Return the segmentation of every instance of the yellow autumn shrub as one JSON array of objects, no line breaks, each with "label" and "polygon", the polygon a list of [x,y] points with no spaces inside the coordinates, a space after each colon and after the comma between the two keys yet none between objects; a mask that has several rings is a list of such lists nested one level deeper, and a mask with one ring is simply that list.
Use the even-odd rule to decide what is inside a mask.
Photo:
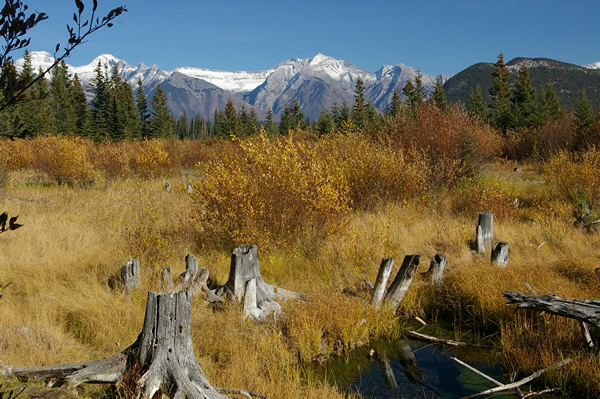
[{"label": "yellow autumn shrub", "polygon": [[213,159],[198,164],[205,176],[196,183],[195,190],[201,212],[203,234],[207,243],[215,240],[229,247],[242,243],[256,244],[264,251],[280,248],[292,248],[298,246],[314,246],[343,229],[345,218],[350,209],[346,185],[328,173],[325,163],[318,156],[310,142],[298,140],[293,135],[271,140],[264,134],[237,141],[237,146],[220,159]]}]

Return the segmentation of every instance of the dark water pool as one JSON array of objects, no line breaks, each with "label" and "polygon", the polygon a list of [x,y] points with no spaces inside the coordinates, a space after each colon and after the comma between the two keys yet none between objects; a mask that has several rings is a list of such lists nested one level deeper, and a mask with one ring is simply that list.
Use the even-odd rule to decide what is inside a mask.
[{"label": "dark water pool", "polygon": [[[368,398],[384,399],[391,398],[462,398],[495,387],[494,383],[455,362],[452,357],[458,358],[498,381],[506,383],[500,367],[494,360],[494,353],[490,350],[458,348],[428,344],[412,340],[401,339],[393,342],[379,343],[363,350],[344,360],[333,360],[314,370],[320,377],[337,384],[349,392],[358,392]],[[503,395],[497,394],[493,398],[518,398],[516,394]],[[368,354],[372,348],[377,354],[369,359]],[[529,392],[529,386],[523,386],[523,392]]]}]

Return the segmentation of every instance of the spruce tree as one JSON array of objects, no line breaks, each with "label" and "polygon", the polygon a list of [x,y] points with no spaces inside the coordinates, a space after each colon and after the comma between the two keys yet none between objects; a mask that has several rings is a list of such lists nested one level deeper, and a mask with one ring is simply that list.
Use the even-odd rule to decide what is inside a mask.
[{"label": "spruce tree", "polygon": [[351,116],[354,126],[360,130],[365,129],[367,124],[366,105],[364,94],[364,83],[362,79],[358,78],[356,83],[355,90],[355,100],[353,105],[352,110]]},{"label": "spruce tree", "polygon": [[481,85],[477,84],[475,93],[471,92],[467,106],[468,113],[472,117],[477,117],[483,120],[487,120],[487,111],[483,103],[483,99]]},{"label": "spruce tree", "polygon": [[239,124],[240,124],[237,110],[231,98],[228,98],[225,107],[221,128],[221,135],[224,137],[239,136]]},{"label": "spruce tree", "polygon": [[152,107],[150,122],[152,137],[157,138],[172,138],[174,133],[174,122],[169,108],[167,102],[168,100],[159,83],[150,103]]},{"label": "spruce tree", "polygon": [[76,135],[83,137],[90,137],[91,133],[89,102],[84,92],[77,74],[75,74],[73,78],[73,82],[70,89],[70,96],[75,114]]},{"label": "spruce tree", "polygon": [[108,78],[100,61],[95,70],[96,75],[92,81],[93,85],[93,93],[94,95],[90,105],[91,113],[92,131],[91,136],[94,140],[99,141],[110,139],[112,134],[111,130],[113,121],[111,117],[112,112],[111,95]]},{"label": "spruce tree", "polygon": [[316,124],[316,130],[319,135],[323,135],[333,133],[335,129],[334,119],[332,113],[328,110],[323,110],[320,114]]},{"label": "spruce tree", "polygon": [[271,106],[269,106],[267,110],[267,115],[265,128],[267,135],[272,136],[274,136],[278,134],[278,128],[275,122],[274,121],[274,115]]},{"label": "spruce tree", "polygon": [[148,138],[150,135],[149,125],[150,113],[148,109],[147,99],[142,86],[143,83],[140,77],[137,82],[138,86],[135,99],[138,115],[140,126],[140,133],[142,138]]},{"label": "spruce tree", "polygon": [[509,80],[511,74],[504,62],[503,54],[500,52],[497,62],[494,66],[494,72],[492,75],[493,85],[489,91],[492,98],[492,102],[489,115],[491,124],[504,132],[512,128],[514,124],[513,111],[511,104],[512,89]]},{"label": "spruce tree", "polygon": [[545,121],[549,119],[559,119],[565,116],[565,112],[562,108],[560,102],[558,94],[555,89],[550,81],[546,83],[545,90],[543,87],[538,97],[538,110],[540,117],[541,121]]},{"label": "spruce tree", "polygon": [[297,132],[298,130],[307,127],[304,119],[304,115],[301,111],[301,108],[296,98],[292,99],[292,104],[287,104],[284,108],[281,118],[279,129],[281,135],[286,135],[289,131]]},{"label": "spruce tree", "polygon": [[447,101],[445,92],[442,83],[441,78],[438,76],[436,80],[436,83],[431,97],[432,101],[441,111],[445,112],[447,108]]},{"label": "spruce tree", "polygon": [[584,88],[581,93],[581,96],[576,105],[573,112],[573,117],[577,130],[578,146],[580,149],[592,144],[590,141],[590,134],[594,126],[595,120],[595,114],[590,101],[587,96]]},{"label": "spruce tree", "polygon": [[392,100],[387,109],[386,110],[386,114],[390,116],[395,116],[399,115],[402,107],[402,101],[398,92],[395,88],[393,92]]},{"label": "spruce tree", "polygon": [[182,113],[178,119],[177,118],[176,127],[176,135],[180,140],[189,139],[190,137],[190,127],[188,122],[188,118],[186,110],[184,109]]},{"label": "spruce tree", "polygon": [[519,72],[518,78],[515,83],[514,91],[512,96],[513,112],[515,119],[514,126],[523,128],[537,126],[541,123],[537,110],[536,101],[536,94],[535,90],[532,86],[530,75],[527,67],[523,65]]},{"label": "spruce tree", "polygon": [[[42,118],[41,99],[35,97],[35,91],[33,87],[30,87],[23,95],[23,100],[14,105],[21,122],[23,131],[26,135],[33,136],[37,135],[42,129]],[[24,84],[27,82],[31,82],[35,79],[36,74],[32,64],[31,56],[26,48],[24,56],[24,62],[23,67],[19,76],[19,80]]]},{"label": "spruce tree", "polygon": [[71,94],[71,77],[64,61],[53,68],[51,72],[50,95],[54,117],[54,133],[61,135],[73,135],[77,131],[75,110],[73,104]]},{"label": "spruce tree", "polygon": [[137,106],[131,86],[126,81],[121,81],[115,91],[116,125],[117,130],[115,136],[116,139],[137,140],[142,138],[141,124]]}]

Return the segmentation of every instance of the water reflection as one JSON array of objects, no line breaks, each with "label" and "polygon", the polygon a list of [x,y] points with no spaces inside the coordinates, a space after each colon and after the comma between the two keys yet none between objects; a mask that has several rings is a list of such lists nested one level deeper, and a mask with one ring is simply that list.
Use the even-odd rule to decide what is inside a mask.
[{"label": "water reflection", "polygon": [[459,365],[449,358],[454,356],[463,360],[496,379],[501,379],[501,368],[493,366],[493,353],[489,351],[441,347],[410,340],[400,340],[392,343],[376,345],[376,354],[371,360],[358,366],[360,373],[345,382],[350,391],[358,392],[369,398],[459,398],[483,391],[493,386],[490,382],[473,372]]}]

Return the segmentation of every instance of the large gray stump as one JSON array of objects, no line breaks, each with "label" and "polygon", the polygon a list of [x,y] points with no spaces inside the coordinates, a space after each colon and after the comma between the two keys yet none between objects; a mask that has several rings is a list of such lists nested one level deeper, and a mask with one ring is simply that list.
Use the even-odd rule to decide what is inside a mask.
[{"label": "large gray stump", "polygon": [[120,270],[121,274],[121,281],[123,285],[125,292],[129,293],[133,292],[136,288],[140,286],[140,264],[139,259],[135,259],[126,263]]},{"label": "large gray stump", "polygon": [[509,259],[508,249],[509,251],[508,243],[499,242],[494,245],[491,254],[491,262],[501,267],[507,267]]},{"label": "large gray stump", "polygon": [[477,251],[479,254],[483,254],[487,251],[491,251],[493,242],[493,214],[489,212],[481,212],[479,216],[478,224],[476,230],[477,237],[476,240]]},{"label": "large gray stump", "polygon": [[191,321],[191,294],[184,292],[159,294],[149,291],[144,322],[141,333],[133,344],[122,352],[108,358],[87,362],[61,365],[27,368],[0,367],[0,375],[10,375],[21,378],[31,378],[56,379],[64,381],[70,386],[76,386],[82,383],[99,383],[130,384],[124,388],[131,397],[147,399],[153,398],[157,392],[170,398],[195,399],[221,399],[228,398],[217,391],[231,392],[231,390],[212,387],[197,362],[192,344],[190,329]]},{"label": "large gray stump", "polygon": [[244,316],[250,316],[259,321],[264,321],[269,315],[278,315],[281,311],[281,307],[277,300],[292,298],[299,299],[302,295],[294,292],[275,287],[264,282],[261,276],[257,253],[258,251],[257,247],[253,245],[242,244],[232,251],[229,278],[225,285],[215,291],[216,296],[224,297],[235,302],[242,303],[247,299],[249,303],[245,304]]}]

